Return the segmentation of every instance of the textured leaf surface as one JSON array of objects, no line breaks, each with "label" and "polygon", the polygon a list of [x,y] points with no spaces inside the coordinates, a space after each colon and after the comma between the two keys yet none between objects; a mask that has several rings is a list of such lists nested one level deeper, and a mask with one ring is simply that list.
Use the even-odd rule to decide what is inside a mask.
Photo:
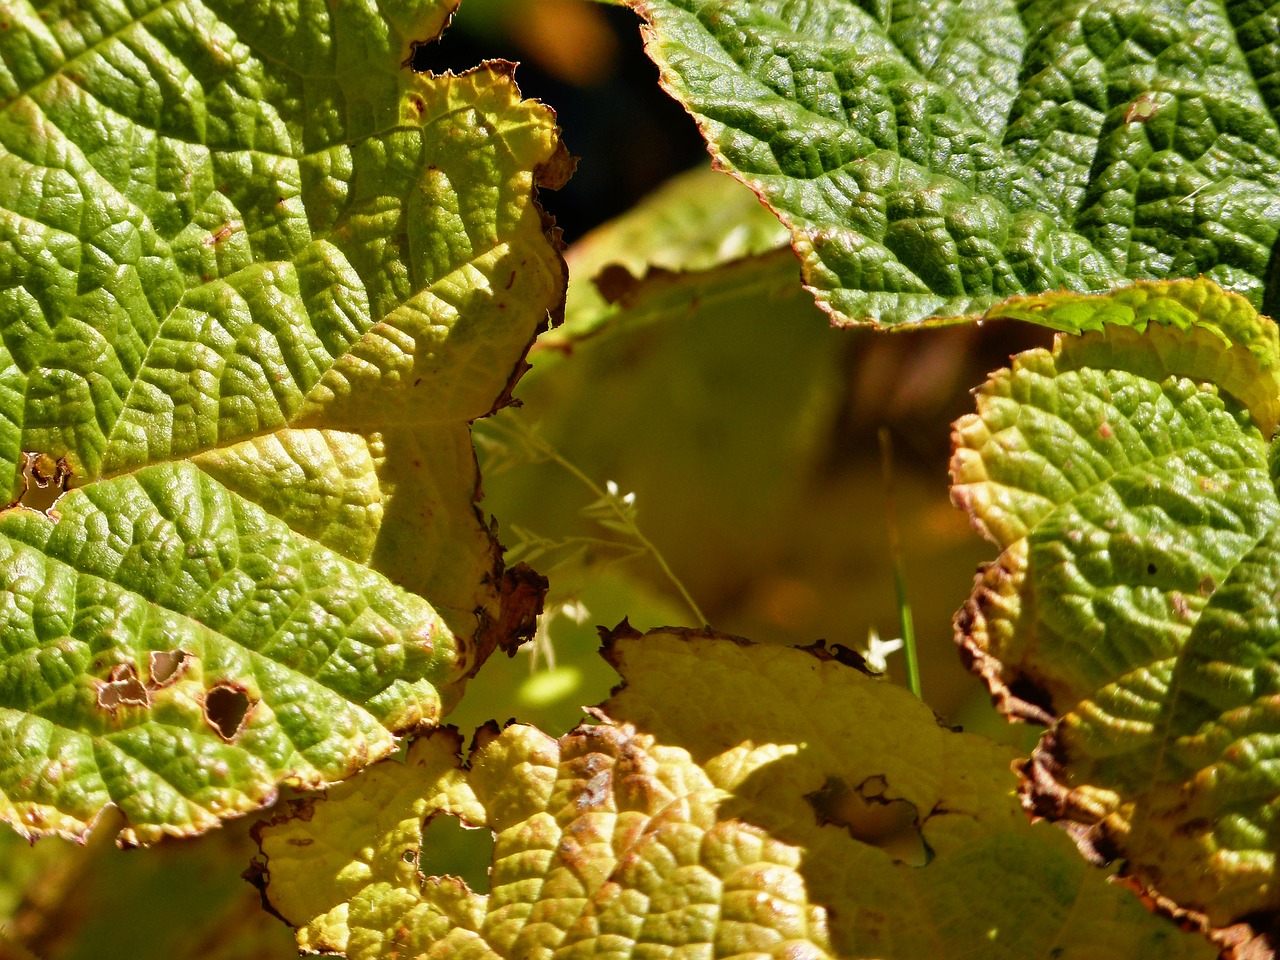
[{"label": "textured leaf surface", "polygon": [[790,229],[810,289],[837,321],[893,325],[935,316],[978,315],[1007,296],[1058,289],[1097,292],[1122,280],[1207,276],[1261,304],[1280,211],[1280,137],[1275,118],[1280,51],[1266,4],[1120,1],[1080,4],[1002,0],[852,4],[835,0],[627,0],[647,21],[647,49],[662,71],[664,85],[694,114],[719,164],[755,189]]},{"label": "textured leaf surface", "polygon": [[[520,100],[505,63],[455,77],[416,76],[405,66],[414,44],[435,37],[452,11],[450,0],[323,6],[279,0],[270,3],[8,4],[0,28],[0,484],[12,505],[0,517],[0,815],[28,834],[81,835],[108,802],[127,815],[126,841],[197,831],[270,800],[281,781],[309,787],[336,780],[393,749],[396,733],[433,723],[497,638],[484,624],[515,624],[495,547],[473,508],[477,479],[467,423],[502,402],[534,332],[561,295],[563,266],[544,233],[533,187],[565,174],[549,110]],[[71,487],[48,512],[30,509],[48,478]]]},{"label": "textured leaf surface", "polygon": [[903,689],[844,664],[840,650],[782,648],[684,631],[653,631],[643,636],[621,629],[608,640],[608,654],[626,682],[604,708],[689,751],[716,786],[727,792],[720,815],[739,817],[806,851],[800,869],[812,900],[828,909],[833,952],[849,958],[989,957],[996,958],[1212,957],[1209,945],[1148,914],[1138,901],[1080,859],[1067,837],[1047,824],[1030,824],[1018,806],[1009,748],[941,726],[929,709]]},{"label": "textured leaf surface", "polygon": [[[1270,444],[1242,402],[1204,376],[1240,347],[1199,335],[1223,327],[1222,298],[1207,297],[1203,322],[1182,333],[1157,325],[1107,341],[1111,331],[1060,339],[1054,351],[1025,352],[978,391],[978,412],[956,423],[952,497],[1004,552],[979,575],[972,598],[957,617],[958,638],[1006,711],[1055,723],[1028,766],[1028,799],[1042,813],[1083,823],[1085,845],[1129,860],[1127,869],[1184,908],[1204,913],[1215,927],[1280,905],[1274,882],[1280,794],[1270,760],[1280,729],[1275,711],[1277,663],[1274,599],[1280,589],[1275,550],[1280,509],[1269,468]],[[1261,319],[1257,341],[1275,341],[1271,321]],[[1070,298],[1043,309],[1078,311],[1083,304]]]},{"label": "textured leaf surface", "polygon": [[[447,729],[413,743],[405,764],[389,761],[331,792],[325,801],[303,801],[259,834],[270,880],[265,891],[274,909],[298,927],[298,945],[306,952],[337,952],[356,960],[412,955],[433,958],[681,956],[825,958],[824,914],[808,904],[798,870],[800,851],[770,839],[761,829],[716,816],[721,793],[683,750],[662,746],[627,725],[581,726],[557,741],[526,725],[481,731],[482,745],[471,753],[466,770],[459,768],[459,739]],[[450,814],[475,827],[488,827],[496,837],[489,894],[474,893],[456,876],[422,876],[418,865],[424,819]]]},{"label": "textured leaf surface", "polygon": [[[458,738],[442,732],[414,744],[406,767],[388,761],[260,831],[271,904],[298,927],[301,947],[364,959],[397,955],[503,957],[668,956],[822,956],[828,922],[833,955],[848,957],[1210,957],[1209,945],[1148,914],[1138,901],[1079,858],[1066,835],[1046,824],[1030,825],[1018,804],[1009,748],[943,728],[928,709],[900,688],[870,677],[822,647],[799,650],[686,631],[663,630],[640,636],[624,626],[607,638],[606,655],[626,680],[607,707],[656,732],[638,735],[629,723],[580,728],[557,742],[525,726],[481,734],[467,771],[457,769]],[[417,860],[424,820],[443,812],[495,831],[491,892],[485,898],[448,877],[424,877]]]}]

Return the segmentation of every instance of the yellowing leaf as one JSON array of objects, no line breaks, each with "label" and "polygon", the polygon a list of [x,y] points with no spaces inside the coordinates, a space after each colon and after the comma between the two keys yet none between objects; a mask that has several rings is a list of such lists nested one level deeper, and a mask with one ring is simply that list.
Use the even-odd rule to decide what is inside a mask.
[{"label": "yellowing leaf", "polygon": [[[557,741],[523,724],[481,731],[481,744],[460,767],[458,735],[447,730],[414,742],[404,765],[388,760],[319,801],[301,801],[260,831],[270,905],[298,928],[298,946],[310,952],[338,952],[355,960],[406,956],[495,958],[538,956],[572,958],[649,954],[818,960],[826,956],[823,912],[809,905],[798,871],[800,851],[770,839],[762,830],[715,814],[722,795],[683,750],[663,746],[628,725],[581,726]],[[442,814],[458,816],[469,826],[490,828],[496,837],[489,894],[474,893],[455,877],[423,877],[416,866],[424,821]]]},{"label": "yellowing leaf", "polygon": [[[1029,824],[1017,801],[1009,748],[943,728],[928,709],[905,691],[849,665],[839,648],[792,649],[692,631],[658,630],[642,637],[624,626],[606,638],[606,653],[626,682],[606,706],[630,722],[581,727],[557,741],[524,726],[482,731],[464,770],[455,754],[461,740],[444,732],[413,744],[406,766],[386,761],[318,801],[304,801],[260,832],[268,899],[299,931],[299,945],[363,960],[404,955],[568,958],[646,956],[917,958],[1209,958],[1210,946],[1147,912],[1137,900],[1079,857],[1067,836],[1048,824]],[[489,894],[470,891],[454,878],[422,876],[415,863],[424,820],[444,813],[491,828],[496,838]]]},{"label": "yellowing leaf", "polygon": [[800,870],[812,901],[827,908],[833,952],[851,958],[1054,958],[1211,957],[1209,946],[1148,913],[1133,895],[1108,883],[1106,875],[1082,860],[1065,834],[1048,824],[1030,824],[1019,806],[1010,748],[943,727],[928,708],[903,689],[848,665],[840,648],[784,648],[689,631],[657,630],[643,636],[622,628],[607,638],[607,654],[626,682],[604,709],[688,750],[715,785],[727,793],[719,812],[765,828],[771,836],[804,850]]}]

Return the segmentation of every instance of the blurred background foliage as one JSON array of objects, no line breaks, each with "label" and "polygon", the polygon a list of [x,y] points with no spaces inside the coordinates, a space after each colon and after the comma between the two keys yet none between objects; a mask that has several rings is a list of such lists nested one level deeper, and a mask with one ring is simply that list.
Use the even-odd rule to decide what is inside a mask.
[{"label": "blurred background foliage", "polygon": [[[1030,731],[1004,726],[956,656],[949,618],[966,597],[976,563],[994,555],[947,500],[948,423],[971,408],[968,391],[1017,350],[1048,339],[1043,331],[1004,326],[955,328],[890,335],[832,329],[803,288],[783,230],[746,189],[711,169],[689,117],[659,89],[631,12],[580,0],[467,0],[443,40],[420,49],[415,65],[435,71],[466,69],[489,57],[519,61],[522,92],[552,105],[580,168],[565,190],[542,197],[564,233],[572,278],[565,324],[540,338],[517,394],[523,405],[476,426],[486,494],[481,508],[496,518],[511,559],[525,559],[552,579],[548,607],[535,642],[513,658],[492,658],[449,720],[467,732],[487,720],[521,719],[559,735],[577,723],[582,706],[601,701],[618,678],[597,655],[597,625],[699,625],[774,643],[807,644],[820,637],[863,650],[871,630],[886,638],[899,634],[877,431],[887,425],[894,439],[897,512],[927,702],[947,721],[1018,743]],[[291,931],[260,908],[257,892],[239,877],[255,850],[246,821],[197,840],[165,843],[145,852],[119,851],[110,842],[119,825],[105,822],[83,848],[51,839],[29,847],[8,830],[0,831],[0,960],[149,960],[282,958],[294,955]],[[490,845],[445,818],[427,828],[430,863],[482,886]],[[888,672],[902,681],[902,655],[893,655]]]}]

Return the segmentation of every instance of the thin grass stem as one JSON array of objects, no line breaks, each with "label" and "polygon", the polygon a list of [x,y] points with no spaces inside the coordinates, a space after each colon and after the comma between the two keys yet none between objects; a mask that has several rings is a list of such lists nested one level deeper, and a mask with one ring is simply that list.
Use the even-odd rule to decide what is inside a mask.
[{"label": "thin grass stem", "polygon": [[513,428],[490,417],[486,422],[486,427],[528,446],[545,459],[556,464],[578,480],[601,502],[608,504],[619,525],[648,553],[694,615],[698,624],[706,626],[709,622],[683,583],[671,568],[660,551],[640,530],[634,519],[617,496],[612,495],[598,484],[582,470],[562,455],[553,445],[530,430]]},{"label": "thin grass stem", "polygon": [[879,439],[886,504],[886,512],[891,560],[909,688],[916,697],[922,699],[918,656],[911,608],[907,596],[905,572],[895,501],[892,440],[888,428],[882,426],[879,431]]}]

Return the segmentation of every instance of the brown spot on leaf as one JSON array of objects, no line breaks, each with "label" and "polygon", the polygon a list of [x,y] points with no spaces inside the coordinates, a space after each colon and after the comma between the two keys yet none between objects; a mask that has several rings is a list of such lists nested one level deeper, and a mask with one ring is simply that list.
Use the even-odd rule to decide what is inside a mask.
[{"label": "brown spot on leaf", "polygon": [[1226,479],[1222,479],[1208,476],[1199,476],[1197,480],[1202,491],[1207,494],[1219,493],[1227,490],[1230,486],[1230,481]]},{"label": "brown spot on leaf", "polygon": [[581,794],[576,798],[575,805],[578,811],[583,812],[601,805],[605,802],[608,797],[612,784],[612,774],[608,768],[597,773],[588,780]]},{"label": "brown spot on leaf", "polygon": [[932,852],[921,835],[919,814],[915,805],[904,799],[889,797],[887,782],[883,776],[877,775],[868,778],[852,790],[840,777],[828,777],[823,787],[805,797],[813,808],[820,825],[844,827],[854,839],[882,849],[897,861],[912,866],[924,866],[932,858]]},{"label": "brown spot on leaf", "polygon": [[114,712],[122,706],[137,706],[146,708],[150,706],[150,697],[146,688],[138,678],[136,668],[131,664],[120,664],[112,668],[108,681],[98,684],[97,703],[99,708]]},{"label": "brown spot on leaf", "polygon": [[228,239],[240,228],[241,224],[235,221],[228,221],[204,239],[204,245],[211,246],[221,243]]},{"label": "brown spot on leaf", "polygon": [[1189,621],[1192,619],[1192,612],[1186,599],[1180,591],[1172,591],[1170,594],[1170,602],[1177,617],[1182,620]]},{"label": "brown spot on leaf", "polygon": [[1206,574],[1200,581],[1198,587],[1201,596],[1208,598],[1216,591],[1217,585],[1216,580],[1212,575]]},{"label": "brown spot on leaf", "polygon": [[1130,104],[1124,119],[1125,124],[1140,123],[1144,124],[1153,118],[1159,110],[1159,105],[1154,94],[1146,91],[1138,97]]},{"label": "brown spot on leaf", "polygon": [[206,694],[204,707],[205,719],[224,741],[231,742],[239,735],[249,715],[257,701],[251,700],[242,686],[228,683],[223,683],[214,687]]}]

